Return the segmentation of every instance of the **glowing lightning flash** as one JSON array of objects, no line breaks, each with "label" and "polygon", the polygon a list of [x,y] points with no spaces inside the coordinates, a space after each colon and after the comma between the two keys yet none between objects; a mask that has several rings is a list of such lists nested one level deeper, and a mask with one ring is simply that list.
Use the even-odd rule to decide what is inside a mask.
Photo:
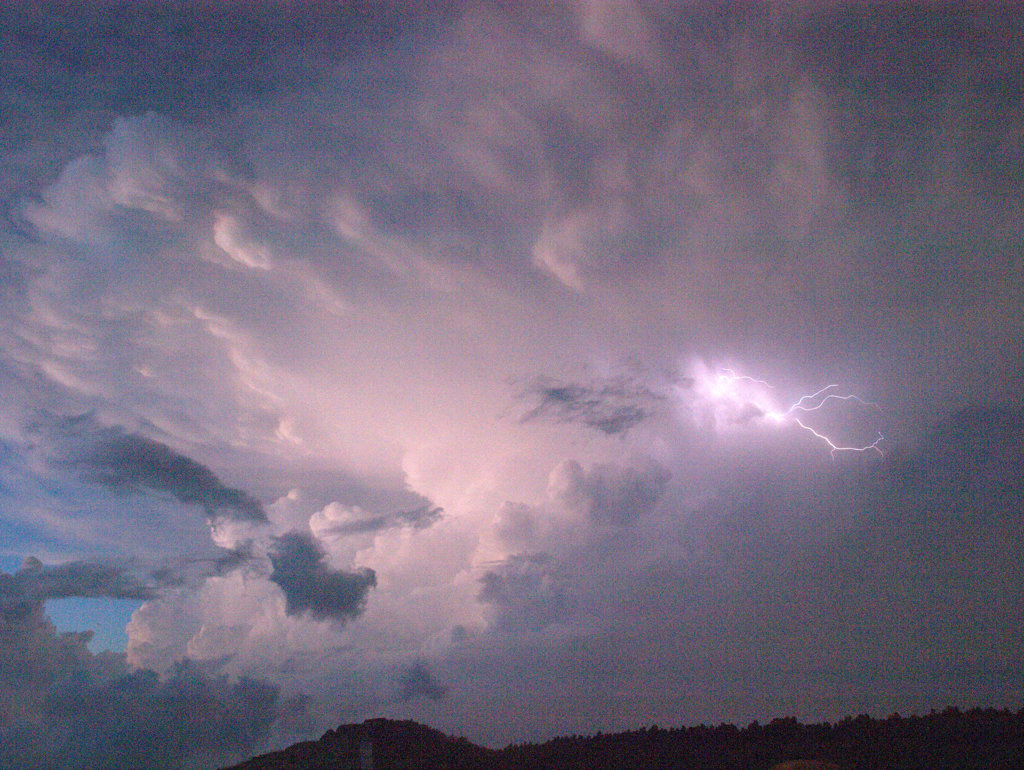
[{"label": "glowing lightning flash", "polygon": [[775,408],[763,389],[773,389],[767,381],[739,374],[730,369],[721,369],[713,374],[702,365],[697,365],[693,376],[686,379],[689,405],[695,418],[705,425],[720,429],[745,425],[755,420],[763,419],[775,424],[792,423],[827,444],[833,459],[841,452],[874,452],[881,456],[885,456],[879,445],[885,438],[879,431],[873,441],[863,445],[841,445],[829,436],[800,419],[799,414],[819,411],[830,402],[851,402],[881,411],[879,404],[864,399],[857,395],[839,393],[839,384],[830,384],[813,393],[802,396],[785,410]]}]

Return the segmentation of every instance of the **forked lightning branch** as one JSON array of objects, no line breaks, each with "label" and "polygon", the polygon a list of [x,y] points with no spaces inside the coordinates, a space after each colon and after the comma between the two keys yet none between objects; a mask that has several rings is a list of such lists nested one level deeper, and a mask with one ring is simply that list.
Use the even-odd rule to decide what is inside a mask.
[{"label": "forked lightning branch", "polygon": [[[741,374],[727,368],[712,370],[702,364],[696,364],[677,388],[677,392],[700,427],[723,431],[742,429],[761,423],[776,426],[791,424],[808,433],[827,446],[833,459],[840,453],[876,453],[879,457],[884,454],[880,446],[885,439],[880,429],[870,428],[871,440],[858,442],[840,438],[835,428],[823,427],[830,422],[878,422],[864,419],[865,415],[882,416],[879,405],[856,394],[845,392],[838,383],[830,384],[812,393],[801,396],[788,407],[778,407],[772,396],[773,386],[764,380]],[[824,418],[821,424],[812,425],[809,415],[820,412]]]}]

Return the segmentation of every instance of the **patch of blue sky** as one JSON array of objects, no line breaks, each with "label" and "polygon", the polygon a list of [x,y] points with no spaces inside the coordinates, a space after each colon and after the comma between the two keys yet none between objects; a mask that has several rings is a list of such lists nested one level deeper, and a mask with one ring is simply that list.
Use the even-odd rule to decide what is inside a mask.
[{"label": "patch of blue sky", "polygon": [[93,654],[105,651],[121,652],[125,650],[128,640],[126,628],[132,614],[143,603],[137,600],[132,600],[101,598],[67,598],[69,599],[48,600],[45,605],[46,613],[60,632],[93,630],[94,634],[88,645]]},{"label": "patch of blue sky", "polygon": [[17,555],[9,553],[0,553],[0,571],[10,574],[16,572],[20,567],[23,561],[23,557],[18,557]]}]

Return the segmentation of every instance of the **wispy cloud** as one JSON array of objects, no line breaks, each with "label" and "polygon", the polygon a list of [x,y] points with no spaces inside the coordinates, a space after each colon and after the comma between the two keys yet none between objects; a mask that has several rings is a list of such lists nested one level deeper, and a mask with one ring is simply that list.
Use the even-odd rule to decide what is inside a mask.
[{"label": "wispy cloud", "polygon": [[652,416],[662,397],[644,386],[625,378],[617,378],[595,383],[567,382],[548,377],[537,377],[519,392],[519,398],[531,405],[519,418],[520,422],[543,421],[578,424],[611,435],[625,434]]},{"label": "wispy cloud", "polygon": [[443,517],[443,508],[427,504],[414,509],[374,515],[368,515],[358,508],[354,510],[344,509],[340,506],[329,506],[314,516],[311,522],[318,537],[345,536],[372,533],[387,529],[407,527],[415,529],[421,529],[432,526]]},{"label": "wispy cloud", "polygon": [[123,494],[168,493],[184,504],[200,506],[211,521],[223,517],[265,524],[267,517],[260,503],[244,491],[227,486],[207,467],[159,442],[140,435],[129,433],[117,426],[102,426],[92,415],[86,414],[78,417],[48,418],[38,423],[35,428],[53,442],[57,462],[65,464],[85,481],[103,486]]}]

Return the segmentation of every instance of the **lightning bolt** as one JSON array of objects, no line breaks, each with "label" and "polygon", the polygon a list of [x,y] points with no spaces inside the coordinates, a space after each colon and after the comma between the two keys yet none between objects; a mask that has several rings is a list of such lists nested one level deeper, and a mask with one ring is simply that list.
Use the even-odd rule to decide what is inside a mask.
[{"label": "lightning bolt", "polygon": [[826,444],[833,459],[840,453],[859,453],[872,452],[884,457],[880,444],[886,439],[879,430],[872,442],[861,445],[848,445],[839,443],[831,436],[807,424],[799,415],[818,411],[831,402],[850,402],[882,412],[880,406],[855,394],[842,392],[840,384],[830,384],[814,392],[800,397],[786,409],[776,409],[761,388],[773,389],[772,385],[765,380],[737,373],[733,370],[724,368],[711,373],[702,365],[697,365],[693,377],[687,378],[690,407],[695,416],[702,415],[706,424],[721,428],[743,425],[755,419],[763,419],[775,424],[792,423]]},{"label": "lightning bolt", "polygon": [[834,459],[837,452],[861,452],[874,451],[880,456],[885,456],[878,444],[884,440],[884,436],[881,432],[877,432],[877,437],[872,443],[862,446],[841,446],[834,443],[827,435],[820,433],[804,423],[797,418],[792,418],[796,424],[816,437],[824,441],[830,448],[830,454]]},{"label": "lightning bolt", "polygon": [[799,411],[810,412],[819,410],[827,403],[832,400],[847,402],[852,401],[882,411],[876,402],[865,400],[854,394],[839,395],[828,391],[841,387],[837,384],[830,384],[812,394],[800,398],[785,412],[784,417],[790,418],[800,427],[826,443],[830,448],[830,454],[834,459],[838,452],[865,452],[874,451],[880,456],[885,456],[878,445],[885,440],[883,434],[878,430],[875,440],[869,444],[862,446],[845,446],[837,445],[830,437],[817,431],[803,422],[792,413]]},{"label": "lightning bolt", "polygon": [[735,371],[729,368],[724,368],[720,370],[722,375],[732,381],[744,381],[765,386],[765,387],[772,388],[773,386],[766,381],[746,375],[739,375],[735,373]]},{"label": "lightning bolt", "polygon": [[[841,387],[837,384],[831,384],[812,394],[802,397],[790,407],[789,412],[796,410],[809,411],[814,411],[821,408],[828,400],[855,401],[863,405],[880,409],[879,405],[875,402],[868,402],[855,395],[839,395],[832,393],[828,393],[829,390]],[[821,399],[815,406],[805,406],[804,401],[812,401],[817,398]]]}]

